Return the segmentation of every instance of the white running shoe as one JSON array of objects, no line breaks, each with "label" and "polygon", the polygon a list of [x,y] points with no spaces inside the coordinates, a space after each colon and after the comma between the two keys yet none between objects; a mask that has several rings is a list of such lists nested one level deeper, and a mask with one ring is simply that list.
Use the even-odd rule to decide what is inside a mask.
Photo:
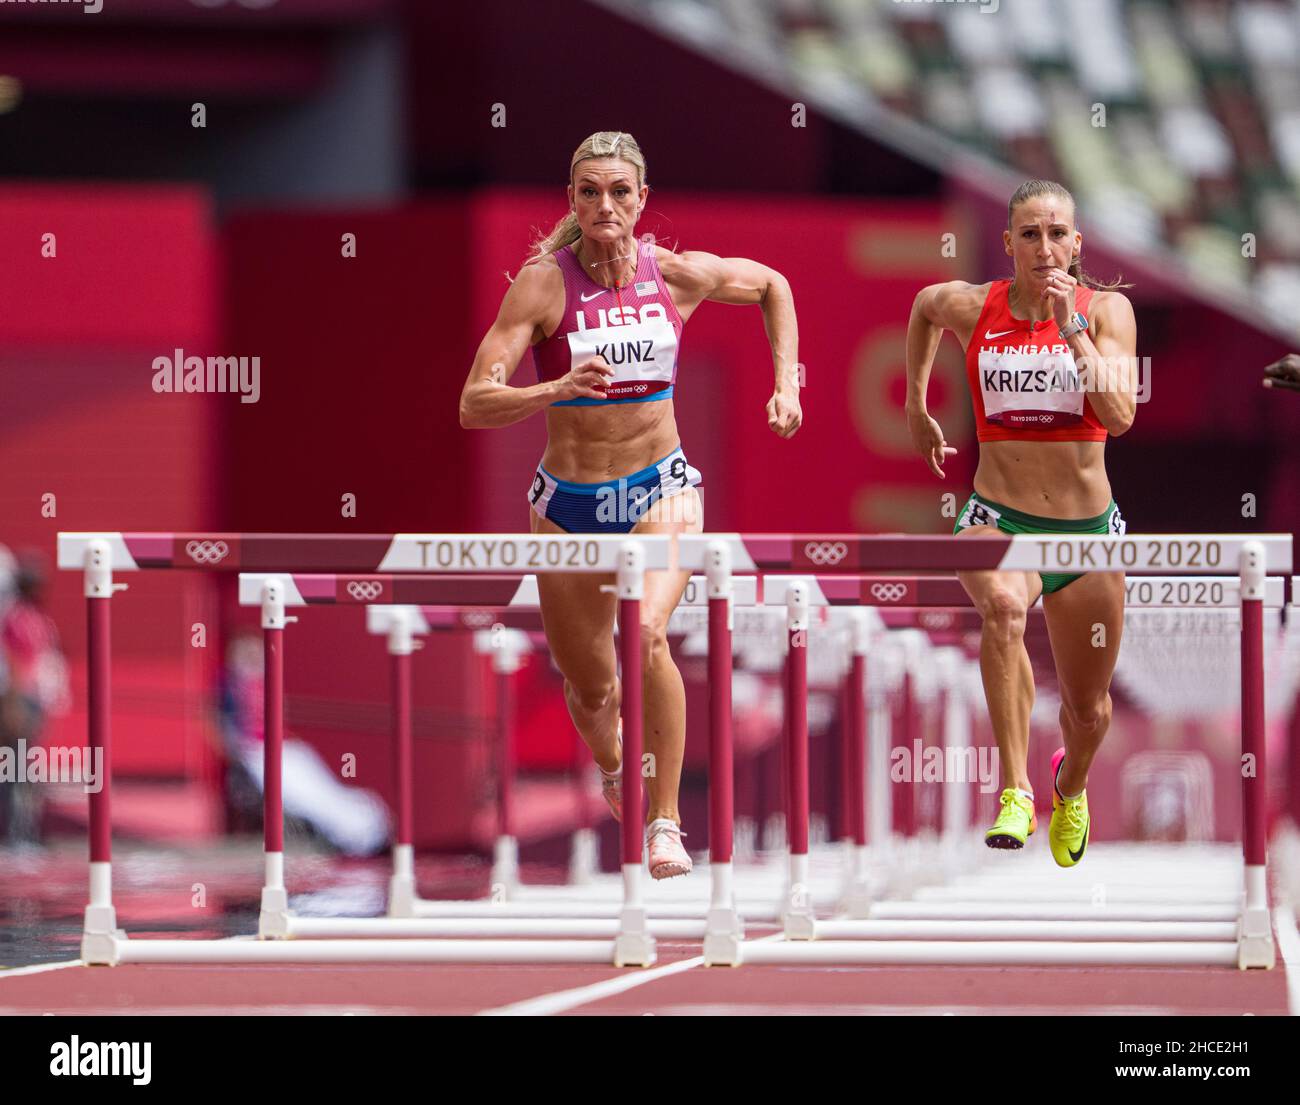
[{"label": "white running shoe", "polygon": [[652,821],[648,827],[646,840],[648,865],[651,877],[657,880],[688,874],[693,868],[692,860],[682,845],[681,838],[686,835],[672,819],[661,818]]}]

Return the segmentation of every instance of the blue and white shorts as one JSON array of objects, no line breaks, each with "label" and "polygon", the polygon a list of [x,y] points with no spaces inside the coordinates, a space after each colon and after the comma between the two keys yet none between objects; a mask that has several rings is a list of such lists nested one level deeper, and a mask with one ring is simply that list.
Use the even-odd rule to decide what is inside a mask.
[{"label": "blue and white shorts", "polygon": [[629,533],[654,503],[702,483],[702,474],[689,465],[680,446],[655,464],[629,475],[596,483],[577,483],[558,479],[539,465],[527,496],[532,508],[541,516],[553,522],[569,533],[622,534]]}]

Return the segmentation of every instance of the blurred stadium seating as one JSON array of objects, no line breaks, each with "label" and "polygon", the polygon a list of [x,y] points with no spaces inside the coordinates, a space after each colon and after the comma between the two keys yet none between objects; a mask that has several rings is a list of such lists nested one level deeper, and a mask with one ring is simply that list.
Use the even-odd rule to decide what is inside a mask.
[{"label": "blurred stadium seating", "polygon": [[[1086,4],[1058,4],[1050,0],[974,3],[894,2],[883,0],[610,0],[612,7],[640,12],[709,50],[725,39],[733,54],[794,88],[814,87],[850,106],[856,97],[868,98],[874,111],[861,117],[868,127],[880,112],[893,113],[1022,176],[1068,181],[1081,205],[1081,224],[1133,252],[1179,268],[1183,278],[1257,307],[1277,329],[1300,330],[1300,69],[1300,5],[1274,0],[1229,4],[1214,0],[1091,0]],[[933,157],[942,147],[923,141]]]}]

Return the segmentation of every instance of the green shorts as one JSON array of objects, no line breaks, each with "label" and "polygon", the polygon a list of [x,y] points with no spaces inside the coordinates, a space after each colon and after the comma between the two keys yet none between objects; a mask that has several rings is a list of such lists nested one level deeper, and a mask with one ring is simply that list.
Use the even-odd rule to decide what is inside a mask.
[{"label": "green shorts", "polygon": [[[954,534],[975,525],[995,525],[998,530],[1009,534],[1026,533],[1121,535],[1126,532],[1126,524],[1113,500],[1102,514],[1092,518],[1075,520],[1046,518],[1025,513],[988,500],[973,492],[960,513],[953,530]],[[1044,593],[1054,593],[1078,578],[1081,574],[1039,573],[1042,580]]]}]

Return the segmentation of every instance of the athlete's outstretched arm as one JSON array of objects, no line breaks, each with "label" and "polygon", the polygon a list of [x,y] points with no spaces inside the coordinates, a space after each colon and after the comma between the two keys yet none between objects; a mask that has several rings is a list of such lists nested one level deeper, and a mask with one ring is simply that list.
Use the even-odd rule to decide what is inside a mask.
[{"label": "athlete's outstretched arm", "polygon": [[947,457],[956,453],[956,448],[948,446],[938,422],[929,415],[927,407],[928,382],[935,357],[945,328],[960,332],[970,325],[972,310],[978,318],[980,301],[973,286],[962,280],[926,286],[916,296],[909,320],[906,341],[906,365],[907,393],[905,407],[913,443],[933,473],[944,480],[942,465]]},{"label": "athlete's outstretched arm", "polygon": [[465,428],[493,428],[515,424],[556,401],[575,397],[604,398],[603,381],[614,372],[598,357],[559,379],[525,387],[510,387],[508,382],[530,344],[534,329],[545,321],[547,304],[556,293],[562,295],[562,284],[557,291],[558,275],[535,265],[525,265],[507,291],[496,319],[480,344],[459,401],[460,424]]},{"label": "athlete's outstretched arm", "polygon": [[703,251],[684,251],[661,264],[666,280],[684,292],[687,300],[694,303],[704,300],[735,305],[759,305],[772,353],[774,369],[774,390],[766,408],[770,428],[783,438],[790,438],[801,426],[802,414],[799,400],[798,331],[792,291],[786,278],[774,269],[745,258],[723,258]]}]

